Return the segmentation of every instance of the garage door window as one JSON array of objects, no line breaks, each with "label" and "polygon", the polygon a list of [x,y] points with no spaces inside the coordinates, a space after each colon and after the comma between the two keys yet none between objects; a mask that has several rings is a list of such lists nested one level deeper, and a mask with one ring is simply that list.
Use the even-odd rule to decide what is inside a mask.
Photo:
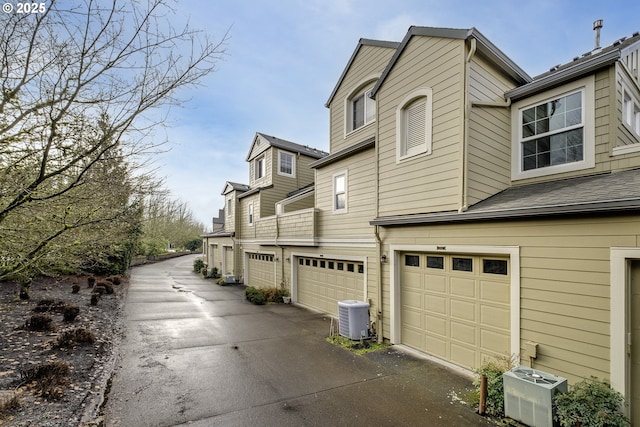
[{"label": "garage door window", "polygon": [[459,258],[453,257],[452,260],[452,269],[456,271],[464,271],[469,272],[473,271],[473,259],[471,258]]},{"label": "garage door window", "polygon": [[337,265],[337,270],[344,270],[344,264],[342,262],[338,262]]},{"label": "garage door window", "polygon": [[436,256],[427,256],[427,268],[442,269],[444,269],[444,257]]},{"label": "garage door window", "polygon": [[508,275],[507,264],[507,260],[483,259],[483,273],[491,274]]},{"label": "garage door window", "polygon": [[405,255],[405,266],[415,267],[419,267],[420,265],[420,259],[419,255]]}]

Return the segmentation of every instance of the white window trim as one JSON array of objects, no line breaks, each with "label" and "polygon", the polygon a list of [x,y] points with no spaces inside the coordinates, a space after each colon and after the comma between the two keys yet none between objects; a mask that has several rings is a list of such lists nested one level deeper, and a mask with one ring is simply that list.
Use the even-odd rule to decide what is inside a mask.
[{"label": "white window trim", "polygon": [[[422,156],[431,154],[432,148],[432,123],[433,111],[432,88],[427,88],[418,89],[410,93],[403,98],[396,109],[396,163],[401,163],[407,160]],[[415,100],[426,96],[425,139],[425,143],[420,145],[419,149],[411,153],[404,154],[404,147],[406,136],[405,115],[406,107]]]},{"label": "white window trim", "polygon": [[[636,93],[630,89],[628,85],[623,82],[622,86],[623,90],[622,107],[622,121],[625,126],[636,139],[640,140],[640,99]],[[624,99],[629,98],[629,102],[627,105]]]},{"label": "white window trim", "polygon": [[[255,161],[254,178],[255,180],[259,180],[265,177],[266,175],[266,157],[265,155],[261,155],[256,158]],[[258,173],[260,170],[260,163],[262,163],[262,175],[258,177]]]},{"label": "white window trim", "polygon": [[[296,158],[295,154],[287,151],[282,150],[278,150],[278,175],[289,177],[295,177],[296,175]],[[281,166],[281,154],[285,154],[291,156],[292,160],[292,164],[291,167],[292,171],[289,175],[289,173],[282,172]]]},{"label": "white window trim", "polygon": [[[348,170],[344,170],[333,174],[332,181],[332,198],[331,202],[332,206],[332,210],[334,214],[340,214],[348,212]],[[340,176],[344,176],[345,182],[345,188],[344,192],[345,196],[345,207],[340,209],[336,209],[336,178]]]},{"label": "white window trim", "polygon": [[[513,104],[511,113],[512,119],[512,142],[511,177],[512,181],[586,169],[595,167],[595,80],[593,75],[526,99]],[[520,143],[522,130],[521,121],[521,112],[525,109],[534,105],[557,98],[578,90],[582,91],[583,97],[582,111],[583,115],[583,153],[584,157],[582,161],[568,163],[530,170],[522,171],[522,144]]]},{"label": "white window trim", "polygon": [[375,74],[368,76],[357,83],[354,87],[347,95],[344,100],[344,133],[345,137],[353,133],[358,132],[375,122],[377,117],[377,104],[376,107],[376,111],[373,118],[370,122],[366,122],[366,112],[365,115],[365,123],[360,127],[356,129],[352,129],[352,100],[357,96],[363,93],[367,96],[366,93],[372,90],[375,84],[375,82],[380,76],[380,74]]},{"label": "white window trim", "polygon": [[248,204],[248,225],[252,227],[255,221],[255,217],[254,219],[255,214],[254,210],[254,206],[253,202],[252,202]]}]

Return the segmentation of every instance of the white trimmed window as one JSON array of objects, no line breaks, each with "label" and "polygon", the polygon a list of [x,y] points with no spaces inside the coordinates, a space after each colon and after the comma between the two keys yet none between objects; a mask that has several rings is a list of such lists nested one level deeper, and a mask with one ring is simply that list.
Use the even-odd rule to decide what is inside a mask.
[{"label": "white trimmed window", "polygon": [[231,197],[227,199],[227,214],[230,218],[232,216],[233,212],[233,198]]},{"label": "white trimmed window", "polygon": [[278,174],[284,176],[295,177],[295,158],[293,154],[288,152],[283,151],[279,151],[278,160]]},{"label": "white trimmed window", "polygon": [[347,125],[347,133],[357,130],[375,121],[376,113],[376,101],[370,97],[373,87],[372,85],[365,88],[354,92],[347,100],[347,115],[346,119]]},{"label": "white trimmed window", "polygon": [[255,178],[256,180],[261,178],[264,177],[265,173],[265,158],[266,157],[262,156],[255,160]]},{"label": "white trimmed window", "polygon": [[250,203],[248,206],[248,223],[250,226],[253,225],[254,219],[254,207],[253,203]]},{"label": "white trimmed window", "polygon": [[347,173],[345,172],[333,175],[333,213],[342,213],[347,211]]},{"label": "white trimmed window", "polygon": [[577,82],[517,103],[512,110],[512,117],[514,133],[514,146],[512,152],[512,179],[516,180],[590,168],[595,165],[594,111],[595,109],[593,76]]},{"label": "white trimmed window", "polygon": [[640,137],[640,102],[626,87],[623,92],[624,92],[623,105],[623,120],[630,130],[634,133],[636,137]]},{"label": "white trimmed window", "polygon": [[432,88],[422,88],[407,95],[400,103],[396,111],[396,160],[399,162],[419,155],[431,153],[432,144]]}]

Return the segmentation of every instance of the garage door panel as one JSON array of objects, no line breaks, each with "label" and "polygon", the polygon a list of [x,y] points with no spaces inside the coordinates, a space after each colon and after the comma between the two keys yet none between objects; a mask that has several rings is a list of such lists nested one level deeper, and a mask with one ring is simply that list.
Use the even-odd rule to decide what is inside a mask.
[{"label": "garage door panel", "polygon": [[432,295],[425,296],[425,301],[424,308],[429,312],[441,314],[446,315],[448,311],[447,308],[448,303],[446,298]]},{"label": "garage door panel", "polygon": [[424,288],[425,289],[432,292],[445,293],[447,292],[447,286],[446,277],[444,276],[431,275],[427,275]]},{"label": "garage door panel", "polygon": [[438,335],[443,338],[446,338],[448,334],[447,327],[447,321],[445,318],[427,315],[425,315],[425,329],[427,333],[434,334]]},{"label": "garage door panel", "polygon": [[481,281],[480,286],[480,296],[482,300],[488,301],[492,301],[498,303],[509,304],[510,302],[509,283],[502,283],[490,281]]},{"label": "garage door panel", "polygon": [[418,292],[413,292],[406,289],[402,294],[402,298],[405,304],[408,308],[412,308],[423,309],[422,298],[422,294]]},{"label": "garage door panel", "polygon": [[406,313],[405,325],[410,328],[414,328],[417,330],[423,330],[424,326],[422,322],[422,315],[423,317],[422,311],[416,310],[407,310]]},{"label": "garage door panel", "polygon": [[437,357],[444,359],[449,359],[448,345],[448,341],[446,339],[433,336],[426,336],[424,342],[424,346],[429,349],[429,353]]},{"label": "garage door panel", "polygon": [[505,330],[503,331],[509,330],[510,322],[510,311],[505,308],[492,306],[482,305],[480,308],[481,323],[484,325],[491,326]]},{"label": "garage door panel", "polygon": [[[504,263],[497,268],[485,269],[482,256],[471,255],[415,254],[411,253],[413,267],[401,264],[400,275],[401,322],[401,342],[470,369],[478,368],[486,354],[497,355],[509,354],[510,346],[510,278],[501,272],[507,271]],[[419,332],[419,311],[423,314],[422,339],[418,339]],[[425,267],[429,258],[441,260]],[[465,261],[462,265],[453,263],[453,258]],[[455,265],[463,267],[468,271],[455,270]]]},{"label": "garage door panel", "polygon": [[450,336],[452,340],[460,342],[474,347],[478,345],[476,337],[476,329],[475,325],[451,321],[451,331]]},{"label": "garage door panel", "polygon": [[469,279],[465,279],[453,277],[451,279],[451,287],[450,292],[452,296],[474,298],[476,297],[476,281]]},{"label": "garage door panel", "polygon": [[508,338],[502,333],[497,332],[493,330],[482,329],[480,332],[480,346],[483,350],[492,352],[500,354],[501,349],[508,348],[509,342]]},{"label": "garage door panel", "polygon": [[452,362],[462,366],[472,366],[477,362],[475,362],[478,357],[478,351],[463,345],[452,343],[451,346],[451,360]]},{"label": "garage door panel", "polygon": [[464,320],[472,322],[478,321],[476,314],[476,304],[472,301],[451,300],[451,306],[450,315],[452,319]]}]

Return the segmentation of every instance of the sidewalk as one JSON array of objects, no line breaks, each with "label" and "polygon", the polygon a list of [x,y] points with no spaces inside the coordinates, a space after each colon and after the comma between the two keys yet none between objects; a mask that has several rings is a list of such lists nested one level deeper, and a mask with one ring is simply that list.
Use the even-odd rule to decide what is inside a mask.
[{"label": "sidewalk", "polygon": [[441,366],[392,347],[362,356],[357,355],[326,342],[331,322],[329,317],[289,304],[256,306],[244,301],[242,286],[221,287],[191,272],[191,256],[134,269],[126,304],[126,336],[122,344],[121,359],[113,379],[105,410],[105,426],[321,426],[357,426],[361,425],[390,426],[454,426],[493,425],[490,420],[477,415],[471,407],[460,402],[472,387],[469,379]]}]

